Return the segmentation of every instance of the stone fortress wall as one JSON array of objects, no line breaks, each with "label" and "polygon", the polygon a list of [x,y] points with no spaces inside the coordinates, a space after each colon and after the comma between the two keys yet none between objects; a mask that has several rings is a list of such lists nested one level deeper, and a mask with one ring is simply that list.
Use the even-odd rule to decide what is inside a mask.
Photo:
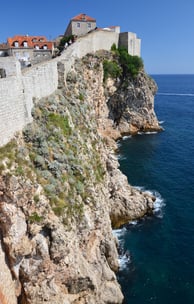
[{"label": "stone fortress wall", "polygon": [[67,73],[68,73],[73,65],[76,58],[80,58],[87,54],[101,49],[110,50],[113,43],[115,43],[118,47],[119,39],[119,33],[115,32],[110,32],[101,30],[103,31],[95,31],[83,37],[79,38],[61,54],[61,56],[56,58],[33,66],[21,71],[18,61],[12,57],[0,58],[0,68],[5,70],[5,77],[0,79],[0,146],[4,145],[11,140],[17,131],[21,131],[24,126],[32,121],[31,111],[33,106],[33,103],[43,97],[49,96],[52,93],[65,82]]},{"label": "stone fortress wall", "polygon": [[124,33],[120,33],[119,38],[119,44],[127,48],[130,55],[134,56],[135,55],[140,56],[141,43],[141,39],[138,38],[136,34],[137,33],[127,32],[122,32]]}]

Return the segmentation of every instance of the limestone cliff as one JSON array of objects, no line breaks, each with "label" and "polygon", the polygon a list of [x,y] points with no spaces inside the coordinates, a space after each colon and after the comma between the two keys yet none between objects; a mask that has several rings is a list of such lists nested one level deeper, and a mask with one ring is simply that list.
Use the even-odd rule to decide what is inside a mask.
[{"label": "limestone cliff", "polygon": [[103,59],[111,54],[101,52],[90,54],[81,60],[77,60],[66,80],[55,93],[41,100],[34,100],[33,123],[29,125],[12,141],[0,150],[0,233],[1,237],[0,258],[2,268],[0,274],[0,297],[3,303],[39,304],[43,303],[68,304],[118,304],[123,302],[123,296],[115,274],[118,269],[117,241],[112,233],[112,228],[151,212],[154,206],[154,198],[133,188],[129,185],[126,177],[120,172],[114,150],[116,145],[113,140],[127,133],[142,130],[160,130],[153,108],[153,94],[156,87],[143,71],[136,80],[130,81],[124,86],[119,79],[103,82]]},{"label": "limestone cliff", "polygon": [[153,79],[148,76],[144,71],[141,71],[135,79],[129,79],[123,83],[119,84],[118,88],[110,97],[108,101],[109,116],[115,123],[119,131],[122,135],[127,134],[135,134],[140,131],[142,132],[151,131],[160,131],[162,130],[158,123],[154,110],[153,103],[154,105],[154,96],[157,90],[157,86]]},{"label": "limestone cliff", "polygon": [[155,131],[162,131],[162,128],[159,124],[154,109],[154,96],[157,91],[157,86],[155,82],[151,77],[147,75],[143,69],[138,74],[136,78],[128,77],[122,80],[122,77],[112,78],[109,77],[103,84],[103,68],[102,64],[103,60],[107,59],[115,61],[116,59],[108,52],[102,51],[98,51],[95,56],[89,54],[83,58],[84,66],[85,66],[80,80],[84,77],[85,81],[90,83],[88,94],[89,99],[95,109],[98,128],[98,132],[109,140],[112,138],[115,140],[127,134],[137,134],[138,132]]}]

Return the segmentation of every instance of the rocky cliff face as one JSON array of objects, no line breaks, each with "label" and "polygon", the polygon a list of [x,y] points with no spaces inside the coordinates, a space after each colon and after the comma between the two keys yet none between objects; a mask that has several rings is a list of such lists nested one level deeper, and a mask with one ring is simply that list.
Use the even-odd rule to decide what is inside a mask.
[{"label": "rocky cliff face", "polygon": [[88,88],[88,94],[89,102],[92,104],[96,114],[98,128],[98,132],[109,141],[111,138],[115,140],[127,134],[137,134],[138,132],[155,131],[157,132],[162,131],[162,127],[159,125],[158,120],[154,111],[154,96],[157,91],[157,86],[153,79],[142,70],[141,70],[136,78],[129,77],[124,79],[122,77],[114,79],[108,78],[103,84],[103,71],[102,62],[104,59],[115,60],[109,52],[100,51],[94,56],[89,54],[83,59],[84,67],[79,81],[84,80],[91,85]]},{"label": "rocky cliff face", "polygon": [[107,83],[103,85],[103,58],[110,54],[101,52],[94,55],[90,54],[75,63],[63,86],[50,97],[35,101],[33,113],[34,121],[8,145],[0,149],[0,233],[1,237],[0,258],[2,268],[0,274],[0,297],[3,303],[37,304],[41,303],[88,304],[122,304],[123,296],[115,274],[118,269],[117,241],[112,233],[112,227],[117,227],[128,221],[152,212],[154,205],[154,198],[131,187],[126,178],[118,168],[118,162],[114,152],[115,144],[113,140],[127,133],[134,133],[140,130],[160,130],[153,108],[153,94],[156,88],[153,82],[142,71],[136,80],[130,81],[124,86],[119,79],[115,80],[108,79]]},{"label": "rocky cliff face", "polygon": [[135,134],[140,131],[142,132],[151,131],[161,131],[161,127],[159,126],[157,118],[155,114],[153,105],[154,103],[154,96],[157,90],[156,84],[146,73],[142,71],[138,75],[135,79],[128,79],[123,83],[119,84],[118,88],[110,97],[108,101],[109,117],[113,120],[119,131],[121,135],[128,134]]}]

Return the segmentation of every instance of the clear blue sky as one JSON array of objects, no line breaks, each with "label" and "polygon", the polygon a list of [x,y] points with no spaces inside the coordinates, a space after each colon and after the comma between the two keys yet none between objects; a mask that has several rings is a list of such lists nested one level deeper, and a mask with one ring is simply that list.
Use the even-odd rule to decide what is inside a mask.
[{"label": "clear blue sky", "polygon": [[70,19],[80,13],[85,13],[90,16],[96,18],[98,27],[104,27],[112,25],[121,25],[121,31],[129,31],[137,33],[137,36],[142,39],[142,55],[147,73],[151,74],[170,73],[190,73],[194,74],[194,0],[93,0],[59,0],[55,1],[47,0],[12,0],[1,2],[1,17],[0,42],[5,42],[7,37],[11,37],[17,34],[44,35],[49,39],[53,39],[59,35],[64,33]]}]

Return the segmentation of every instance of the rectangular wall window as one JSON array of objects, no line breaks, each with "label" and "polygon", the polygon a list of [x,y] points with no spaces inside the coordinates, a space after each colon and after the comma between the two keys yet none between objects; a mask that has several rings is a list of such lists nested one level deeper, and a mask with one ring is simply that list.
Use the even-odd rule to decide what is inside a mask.
[{"label": "rectangular wall window", "polygon": [[77,28],[80,28],[80,23],[78,21],[77,26]]}]

